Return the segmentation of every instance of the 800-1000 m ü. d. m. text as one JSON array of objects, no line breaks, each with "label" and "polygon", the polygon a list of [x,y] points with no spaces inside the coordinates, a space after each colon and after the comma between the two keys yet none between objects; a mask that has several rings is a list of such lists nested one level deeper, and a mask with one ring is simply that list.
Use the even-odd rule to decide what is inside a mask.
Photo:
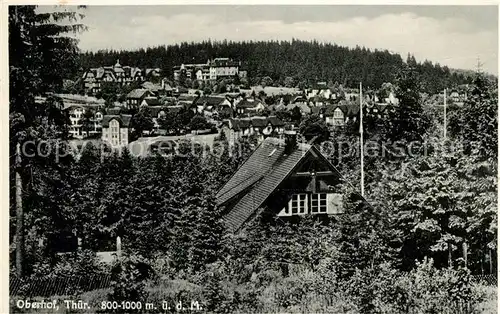
[{"label": "800-1000 m \u00fc. d. m. text", "polygon": [[[177,311],[193,311],[202,310],[203,308],[198,301],[191,301],[190,303],[179,301],[162,301],[159,305],[152,303],[143,303],[139,301],[102,301],[98,306],[100,310],[128,310],[132,311],[137,310],[137,311],[144,310],[161,310],[170,312]],[[22,299],[15,302],[18,309],[48,309],[58,311],[60,308],[59,300],[43,300],[39,301],[23,300]],[[61,306],[64,308],[74,310],[87,310],[92,308],[87,302],[71,300],[63,300]]]},{"label": "800-1000 m \u00fc. d. m. text", "polygon": [[144,303],[144,307],[142,302],[137,302],[123,301],[119,302],[113,301],[102,301],[99,307],[103,310],[143,310],[156,310],[160,309],[164,311],[193,311],[202,310],[203,308],[198,301],[191,301],[190,304],[186,302],[178,301],[162,301],[160,306],[158,306],[153,303]]}]

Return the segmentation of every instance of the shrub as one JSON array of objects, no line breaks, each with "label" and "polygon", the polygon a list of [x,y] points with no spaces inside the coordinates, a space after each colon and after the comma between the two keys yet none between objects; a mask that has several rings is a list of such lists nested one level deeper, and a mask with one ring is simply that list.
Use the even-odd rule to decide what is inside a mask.
[{"label": "shrub", "polygon": [[386,263],[379,266],[362,270],[357,270],[351,278],[342,284],[343,289],[356,305],[361,313],[461,313],[465,311],[470,313],[482,299],[481,292],[472,285],[470,279],[470,273],[464,266],[454,270],[450,268],[440,270],[434,267],[432,259],[425,259],[422,263],[417,263],[417,267],[408,273],[401,273]]},{"label": "shrub", "polygon": [[[17,293],[19,295],[26,295],[33,284],[42,280],[48,284],[57,278],[65,277],[66,278],[70,277],[77,278],[83,282],[90,280],[93,276],[98,276],[107,272],[107,266],[100,262],[95,253],[89,250],[85,250],[72,253],[56,256],[54,261],[45,261],[35,262],[31,271],[31,275],[27,277],[23,278],[21,287]],[[81,293],[80,287],[76,287],[73,294],[77,294]],[[31,293],[41,294],[43,291],[31,291]]]},{"label": "shrub", "polygon": [[108,297],[109,300],[114,301],[144,301],[146,297],[146,292],[145,288],[147,279],[152,277],[153,273],[150,265],[144,262],[143,257],[131,255],[117,260],[113,266],[111,272],[112,279],[111,284],[112,290]]},{"label": "shrub", "polygon": [[397,271],[391,268],[389,264],[382,264],[373,268],[367,268],[363,270],[357,269],[352,277],[343,283],[343,288],[341,287],[356,305],[361,313],[389,313],[394,312],[392,304],[397,297],[399,290],[393,288],[398,275]]},{"label": "shrub", "polygon": [[159,307],[165,301],[172,305],[176,302],[180,301],[184,304],[188,304],[190,306],[191,301],[196,301],[204,308],[203,300],[202,297],[203,291],[202,287],[193,283],[183,280],[175,279],[177,280],[169,280],[159,279],[161,280],[150,281],[146,284],[147,302],[157,304]]},{"label": "shrub", "polygon": [[401,276],[395,284],[395,287],[404,293],[404,298],[400,298],[398,309],[405,312],[428,313],[458,313],[464,311],[469,312],[482,298],[481,292],[475,288],[471,281],[470,271],[466,268],[462,266],[455,269],[450,268],[439,270],[434,267],[432,259],[425,259],[422,263],[417,263],[417,267],[408,274]]}]

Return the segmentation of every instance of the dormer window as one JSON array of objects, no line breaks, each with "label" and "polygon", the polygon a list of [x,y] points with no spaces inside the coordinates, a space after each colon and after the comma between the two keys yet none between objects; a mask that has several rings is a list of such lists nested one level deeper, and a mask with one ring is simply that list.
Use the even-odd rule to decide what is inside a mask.
[{"label": "dormer window", "polygon": [[312,194],[311,197],[311,213],[315,214],[320,213],[327,213],[327,194],[325,193],[321,193],[319,194]]},{"label": "dormer window", "polygon": [[308,205],[307,198],[307,194],[294,194],[290,202],[288,207],[286,208],[285,212],[287,212],[291,215],[299,215],[306,214]]},{"label": "dormer window", "polygon": [[343,213],[343,200],[342,194],[326,192],[322,193],[305,193],[293,194],[287,205],[282,209],[278,216],[289,216],[311,214],[339,214]]},{"label": "dormer window", "polygon": [[344,118],[344,114],[340,108],[336,108],[334,111],[333,115],[334,121],[334,125],[343,125],[345,120]]}]

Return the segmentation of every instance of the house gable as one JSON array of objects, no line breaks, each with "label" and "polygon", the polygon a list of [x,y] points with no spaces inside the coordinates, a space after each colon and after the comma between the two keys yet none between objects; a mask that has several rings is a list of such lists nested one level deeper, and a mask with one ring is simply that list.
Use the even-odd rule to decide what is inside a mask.
[{"label": "house gable", "polygon": [[[340,176],[338,172],[316,148],[307,144],[300,144],[289,152],[283,140],[268,138],[260,144],[254,152],[236,172],[217,194],[217,204],[223,207],[224,219],[227,228],[232,232],[238,231],[244,224],[254,216],[260,207],[271,207],[276,214],[282,209],[283,204],[293,193],[292,189],[297,189],[297,182],[301,183],[299,190],[304,191],[318,191],[322,189],[329,189],[337,183]],[[311,172],[315,172],[315,176],[311,176]]]}]

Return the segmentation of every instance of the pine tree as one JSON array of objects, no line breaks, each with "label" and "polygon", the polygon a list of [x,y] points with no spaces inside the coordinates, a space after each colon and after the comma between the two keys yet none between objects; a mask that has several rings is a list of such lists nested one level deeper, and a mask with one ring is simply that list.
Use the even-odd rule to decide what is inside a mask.
[{"label": "pine tree", "polygon": [[422,143],[425,134],[430,126],[430,119],[426,115],[422,107],[420,96],[420,90],[419,77],[415,69],[411,67],[412,62],[410,58],[410,65],[400,72],[397,82],[396,96],[399,100],[399,104],[389,111],[387,122],[387,132],[393,142],[398,141],[403,141],[407,143],[415,141]]},{"label": "pine tree", "polygon": [[[10,149],[14,157],[15,147],[31,141],[36,145],[44,142],[49,153],[45,156],[33,149],[28,149],[18,169],[21,175],[23,189],[24,207],[32,212],[18,215],[18,219],[27,218],[26,230],[31,228],[29,219],[39,214],[43,215],[47,222],[45,226],[49,227],[53,223],[54,230],[61,227],[59,218],[63,205],[58,198],[66,192],[47,188],[47,183],[67,187],[64,173],[71,156],[61,157],[67,148],[58,140],[67,136],[66,121],[54,107],[55,103],[50,97],[44,102],[36,102],[34,97],[43,96],[48,92],[57,92],[62,89],[63,79],[75,71],[78,50],[76,45],[77,41],[69,34],[82,31],[84,27],[78,20],[84,16],[76,12],[60,12],[38,13],[35,6],[9,6],[9,57]],[[22,251],[24,244],[21,237],[16,239],[16,249]],[[51,203],[50,210],[44,214],[43,207]],[[34,153],[31,158],[27,158],[29,153]],[[11,168],[15,160],[11,159]]]}]

